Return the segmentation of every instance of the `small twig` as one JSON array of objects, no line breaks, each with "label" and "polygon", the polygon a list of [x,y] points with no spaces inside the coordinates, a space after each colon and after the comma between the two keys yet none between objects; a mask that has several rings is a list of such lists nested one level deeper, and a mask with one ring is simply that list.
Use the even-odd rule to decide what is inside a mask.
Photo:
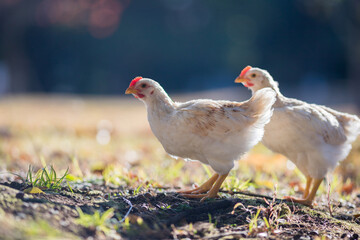
[{"label": "small twig", "polygon": [[331,204],[330,193],[331,187],[331,183],[332,182],[328,181],[327,197],[329,212],[331,217],[333,217],[333,213]]},{"label": "small twig", "polygon": [[126,214],[125,215],[120,221],[120,223],[124,221],[125,221],[125,220],[128,216],[133,208],[133,206],[131,202],[132,201],[130,201],[127,199],[123,197],[122,198],[130,207]]}]

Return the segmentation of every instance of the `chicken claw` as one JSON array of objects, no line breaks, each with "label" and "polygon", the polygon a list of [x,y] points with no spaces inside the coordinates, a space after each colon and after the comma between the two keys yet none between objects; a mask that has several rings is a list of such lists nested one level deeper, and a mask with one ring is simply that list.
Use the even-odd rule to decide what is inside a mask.
[{"label": "chicken claw", "polygon": [[211,188],[208,193],[204,194],[182,194],[182,196],[189,198],[201,198],[200,202],[202,202],[210,198],[214,198],[218,196],[219,189],[223,182],[226,178],[228,174],[222,175],[214,174],[205,184],[211,181],[216,176],[217,179],[216,179],[215,183]]},{"label": "chicken claw", "polygon": [[218,178],[219,174],[215,173],[212,177],[200,186],[196,188],[189,190],[183,190],[177,191],[177,193],[184,194],[197,194],[207,192],[211,189],[213,185]]},{"label": "chicken claw", "polygon": [[308,199],[301,199],[290,196],[286,196],[285,195],[284,200],[291,202],[297,203],[307,206],[312,207],[312,202],[314,202]]},{"label": "chicken claw", "polygon": [[[314,182],[313,187],[310,192],[307,196],[306,198],[300,199],[288,196],[285,196],[284,198],[285,200],[301,204],[307,206],[312,207],[313,202],[316,195],[316,193],[322,181],[322,179],[314,179]],[[310,189],[310,184],[311,186],[312,178],[308,178],[306,189]],[[306,194],[306,191],[305,192]]]},{"label": "chicken claw", "polygon": [[200,202],[204,202],[206,199],[217,198],[218,196],[218,194],[217,193],[213,194],[210,194],[210,191],[209,193],[201,194],[182,194],[183,197],[190,198],[201,198]]}]

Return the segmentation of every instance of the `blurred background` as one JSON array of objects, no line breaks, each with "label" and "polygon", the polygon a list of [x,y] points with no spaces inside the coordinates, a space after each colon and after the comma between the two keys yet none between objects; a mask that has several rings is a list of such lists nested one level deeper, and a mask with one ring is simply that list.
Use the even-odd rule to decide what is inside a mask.
[{"label": "blurred background", "polygon": [[183,93],[232,88],[250,95],[242,86],[232,83],[235,78],[246,65],[257,66],[268,70],[280,84],[280,88],[285,95],[323,104],[345,104],[352,103],[360,108],[360,12],[360,0],[276,0],[272,1],[260,0],[245,1],[233,0],[220,1],[215,0],[29,0],[0,0],[0,95],[50,93],[104,95],[119,96],[123,94],[131,79],[138,75],[155,79],[170,93]]},{"label": "blurred background", "polygon": [[[96,176],[103,178],[105,182],[137,188],[149,180],[158,185],[182,187],[205,181],[208,172],[197,162],[176,161],[168,156],[150,130],[143,104],[130,96],[125,97],[124,91],[136,75],[156,79],[175,100],[186,100],[202,98],[245,100],[252,94],[240,84],[235,84],[234,80],[245,66],[250,65],[267,69],[280,84],[280,88],[284,95],[320,104],[325,104],[345,112],[359,113],[360,103],[360,0],[222,0],[0,0],[0,113],[0,171],[23,172],[33,165],[37,170],[49,164],[64,172],[69,166],[69,173],[79,179]],[[278,183],[283,195],[289,195],[306,180],[290,161],[281,155],[272,153],[260,144],[251,151],[231,174],[226,184],[237,183],[240,189],[244,182],[272,192]],[[332,181],[335,192],[350,194],[360,185],[359,168],[360,140],[353,144],[353,151],[337,170]],[[326,193],[326,185],[319,191]]]}]

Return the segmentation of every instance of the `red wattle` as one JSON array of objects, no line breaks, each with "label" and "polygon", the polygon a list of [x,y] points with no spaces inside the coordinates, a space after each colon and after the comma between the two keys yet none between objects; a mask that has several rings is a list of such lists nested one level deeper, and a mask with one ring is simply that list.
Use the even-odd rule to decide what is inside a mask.
[{"label": "red wattle", "polygon": [[250,82],[246,81],[244,84],[245,87],[250,87],[254,86],[254,84]]},{"label": "red wattle", "polygon": [[136,98],[141,98],[145,97],[145,95],[137,93],[136,95],[134,92],[133,96]]}]

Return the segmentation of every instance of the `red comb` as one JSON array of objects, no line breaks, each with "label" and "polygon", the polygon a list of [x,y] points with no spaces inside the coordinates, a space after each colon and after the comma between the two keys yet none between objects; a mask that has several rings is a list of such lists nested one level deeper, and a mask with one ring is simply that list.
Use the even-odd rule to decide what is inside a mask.
[{"label": "red comb", "polygon": [[241,70],[240,77],[244,77],[244,75],[253,67],[250,66],[245,67],[242,71]]},{"label": "red comb", "polygon": [[131,81],[131,82],[129,86],[130,87],[134,86],[138,81],[142,79],[142,78],[143,77],[139,76],[135,78]]}]

